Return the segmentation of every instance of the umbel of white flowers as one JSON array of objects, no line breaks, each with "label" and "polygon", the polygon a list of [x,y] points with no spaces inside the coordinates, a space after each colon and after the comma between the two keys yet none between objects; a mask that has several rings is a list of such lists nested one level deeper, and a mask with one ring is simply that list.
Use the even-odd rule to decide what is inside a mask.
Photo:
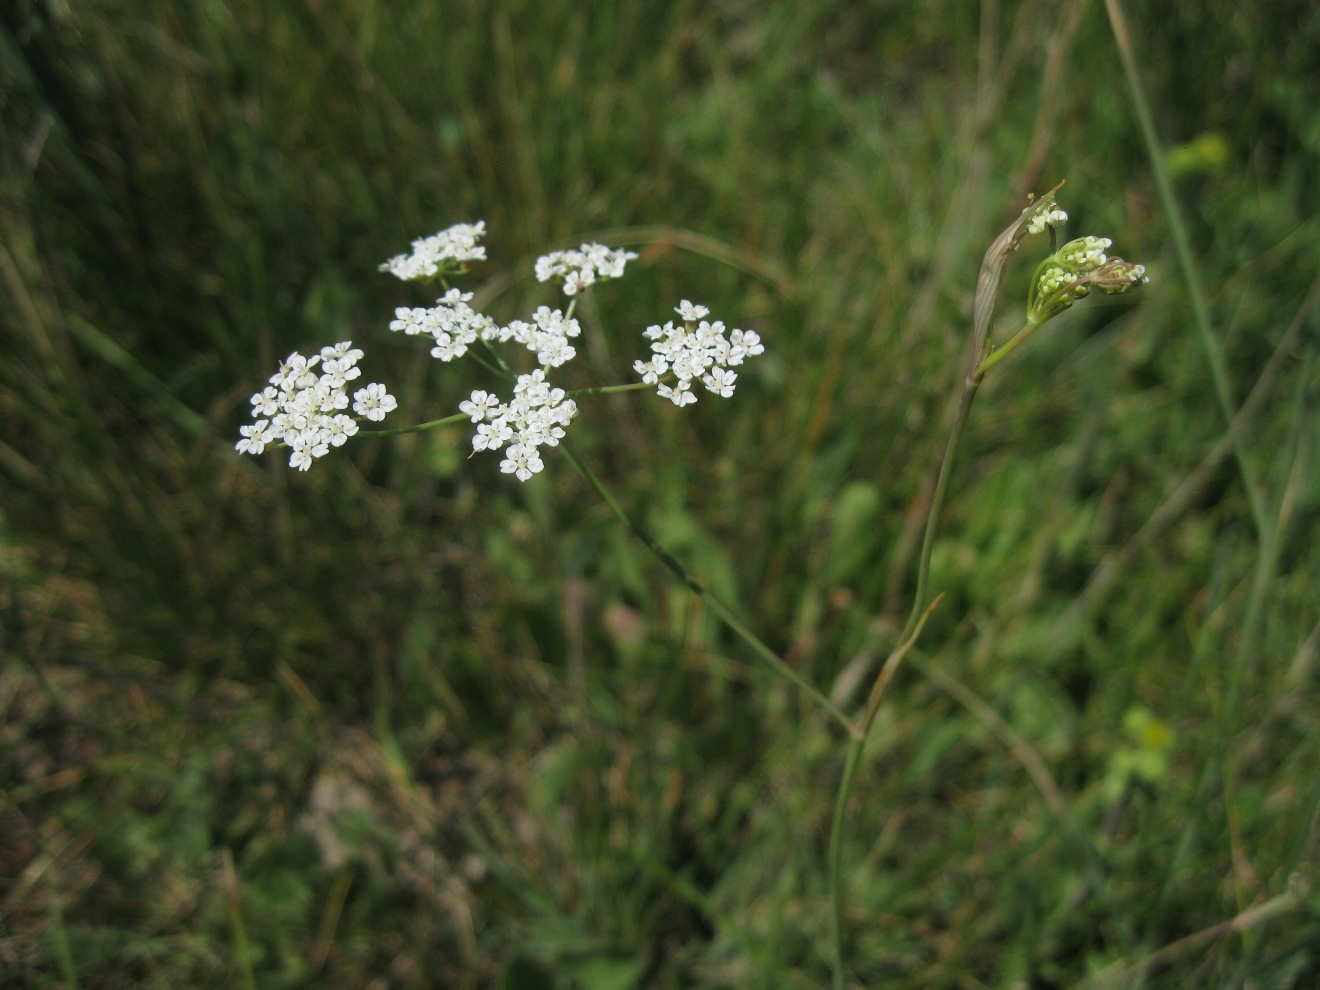
[{"label": "umbel of white flowers", "polygon": [[[394,256],[380,268],[405,281],[441,282],[446,290],[433,307],[397,308],[389,330],[430,339],[432,356],[446,362],[462,357],[475,345],[492,349],[511,340],[532,353],[537,366],[530,373],[513,375],[513,395],[507,402],[485,390],[475,390],[458,407],[477,428],[471,440],[473,451],[503,451],[500,469],[524,482],[545,467],[537,449],[557,445],[579,410],[574,399],[546,379],[546,369],[559,369],[578,354],[572,342],[582,331],[573,314],[575,297],[566,310],[538,307],[529,323],[515,319],[506,326],[470,307],[474,295],[449,286],[448,277],[465,273],[469,262],[486,260],[484,222],[457,225],[413,242],[411,254]],[[283,443],[291,449],[290,465],[302,470],[359,431],[357,421],[340,411],[349,406],[344,384],[361,374],[355,366],[363,353],[348,342],[323,349],[319,357],[289,356],[264,391],[252,397],[254,423],[241,428],[240,453],[260,454],[268,444]],[[657,393],[680,407],[698,401],[692,383],[699,381],[708,392],[726,398],[732,396],[738,375],[730,369],[765,351],[758,334],[707,321],[708,309],[684,299],[676,310],[682,321],[650,326],[642,334],[651,341],[651,358],[632,365],[644,383],[657,386]],[[621,277],[636,253],[585,243],[575,250],[557,251],[538,258],[534,270],[539,281],[560,280],[563,293],[573,298],[596,284]],[[382,385],[372,384],[354,394],[354,413],[377,422],[398,405]],[[320,362],[320,375],[311,370]]]},{"label": "umbel of white flowers", "polygon": [[[253,424],[239,428],[242,438],[235,447],[240,453],[261,454],[268,444],[283,443],[291,450],[289,466],[307,471],[313,460],[325,455],[331,446],[341,446],[359,430],[357,420],[341,412],[350,405],[345,386],[362,375],[356,364],[364,353],[347,341],[322,348],[319,354],[308,358],[295,351],[284,360],[266,388],[251,397]],[[396,401],[381,384],[372,383],[354,393],[353,409],[358,416],[373,421],[381,420],[396,407]]]}]

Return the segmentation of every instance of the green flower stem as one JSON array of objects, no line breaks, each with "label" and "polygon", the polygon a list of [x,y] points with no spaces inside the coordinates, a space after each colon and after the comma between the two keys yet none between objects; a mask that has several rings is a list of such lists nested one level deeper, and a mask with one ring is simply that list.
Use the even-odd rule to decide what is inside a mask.
[{"label": "green flower stem", "polygon": [[988,356],[976,365],[977,371],[966,379],[947,443],[928,514],[919,561],[918,575],[913,607],[900,639],[906,640],[917,626],[926,607],[926,597],[930,563],[936,529],[944,501],[956,451],[960,441],[969,411],[985,371],[984,362],[988,360]]},{"label": "green flower stem", "polygon": [[980,363],[977,372],[972,376],[978,379],[978,383],[988,370],[1023,344],[1035,331],[1042,323],[1029,322],[1013,337],[1003,345],[992,350]]},{"label": "green flower stem", "polygon": [[955,457],[972,403],[986,372],[1004,356],[1022,344],[1037,327],[1030,322],[1007,343],[995,351],[987,333],[980,343],[975,343],[972,357],[959,399],[928,513],[921,551],[913,607],[900,639],[901,643],[886,661],[871,692],[859,737],[855,735],[848,754],[836,799],[831,829],[829,857],[833,947],[833,989],[844,990],[843,933],[842,834],[844,819],[867,738],[884,691],[903,657],[912,647],[939,599],[927,604],[926,599],[930,563],[935,535]]},{"label": "green flower stem", "polygon": [[945,451],[928,515],[920,556],[917,587],[913,607],[901,638],[905,640],[913,633],[925,610],[929,567],[935,534],[955,456],[972,402],[986,373],[1003,358],[1023,344],[1041,324],[1028,321],[1020,331],[1001,347],[994,349],[987,336],[986,352],[977,356],[965,381]]},{"label": "green flower stem", "polygon": [[672,554],[663,547],[624,510],[595,474],[576,455],[567,445],[560,443],[560,449],[616,516],[629,527],[635,536],[691,591],[703,600],[714,614],[750,648],[767,666],[811,697],[821,708],[842,725],[854,740],[861,739],[861,731],[852,720],[826,696],[797,673],[738,619],[731,609],[695,579]]},{"label": "green flower stem", "polygon": [[836,798],[831,827],[829,855],[829,883],[831,894],[832,944],[832,990],[845,990],[843,941],[842,839],[843,823],[865,743],[865,737],[854,740],[850,746]]},{"label": "green flower stem", "polygon": [[655,387],[644,382],[638,382],[620,385],[604,386],[570,390],[566,394],[572,397],[594,395],[609,394],[649,389]]},{"label": "green flower stem", "polygon": [[510,367],[501,352],[492,345],[491,341],[483,339],[481,342],[494,363],[487,360],[476,349],[469,349],[468,354],[480,365],[497,376],[511,382],[516,380],[516,375]]},{"label": "green flower stem", "polygon": [[368,436],[395,436],[426,431],[437,427],[469,421],[470,417],[464,413],[459,413],[446,417],[404,428],[377,430],[359,430],[357,435]]},{"label": "green flower stem", "polygon": [[842,833],[846,811],[867,739],[885,691],[897,671],[902,660],[915,644],[927,620],[938,604],[941,596],[937,596],[918,618],[909,636],[887,658],[871,690],[861,728],[861,737],[855,737],[850,747],[844,771],[837,794],[831,828],[829,862],[833,943],[833,990],[844,990],[843,938]]}]

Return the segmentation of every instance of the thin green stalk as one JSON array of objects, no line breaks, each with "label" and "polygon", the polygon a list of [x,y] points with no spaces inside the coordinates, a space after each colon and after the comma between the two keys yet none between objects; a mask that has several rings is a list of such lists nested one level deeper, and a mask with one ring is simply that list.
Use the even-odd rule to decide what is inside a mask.
[{"label": "thin green stalk", "polygon": [[[1165,160],[1165,155],[1154,124],[1119,0],[1106,0],[1106,9],[1128,83],[1137,119],[1144,141],[1157,189],[1187,286],[1199,338],[1210,368],[1214,389],[1226,427],[1231,427],[1235,414],[1231,385],[1223,353],[1213,331],[1197,265],[1192,253]],[[1270,526],[1256,476],[1242,439],[1231,433],[1233,452],[1240,471],[1258,533],[1264,541],[1267,537]]]},{"label": "thin green stalk", "polygon": [[[1260,545],[1242,627],[1220,706],[1215,753],[1206,763],[1196,791],[1196,804],[1203,804],[1216,777],[1221,776],[1230,723],[1238,702],[1245,660],[1258,635],[1267,590],[1277,562],[1277,521],[1267,510],[1242,432],[1233,428],[1236,415],[1225,358],[1213,331],[1197,265],[1194,259],[1133,50],[1130,34],[1119,0],[1106,0],[1106,9],[1161,202],[1187,286],[1198,336],[1208,363],[1217,401],[1226,425],[1227,436],[1243,482]],[[1170,892],[1178,869],[1194,840],[1200,819],[1191,818],[1186,825],[1166,877],[1163,897]],[[1225,786],[1225,801],[1231,801],[1231,791]]]},{"label": "thin green stalk", "polygon": [[935,534],[955,456],[969,412],[984,373],[980,361],[974,373],[967,377],[962,390],[944,454],[928,514],[919,561],[917,585],[912,609],[900,639],[906,640],[917,626],[926,607],[926,599],[930,562]]},{"label": "thin green stalk", "polygon": [[619,393],[654,388],[651,384],[644,382],[608,386],[601,386],[569,390],[566,394],[571,397]]},{"label": "thin green stalk", "polygon": [[853,739],[860,739],[861,731],[851,719],[826,696],[794,670],[750,630],[727,605],[695,579],[672,554],[663,547],[634,519],[623,509],[597,476],[585,465],[567,445],[561,443],[560,448],[578,471],[619,519],[624,522],[649,551],[675,575],[683,585],[703,600],[711,611],[733,632],[773,671],[793,684],[813,699],[821,708],[842,725]]},{"label": "thin green stalk", "polygon": [[222,864],[224,883],[227,890],[228,910],[234,941],[234,956],[242,977],[245,990],[256,990],[250,948],[242,913],[236,872],[234,866],[231,851],[224,849]]},{"label": "thin green stalk", "polygon": [[426,431],[437,427],[469,421],[470,417],[464,413],[458,413],[443,418],[403,428],[375,430],[359,430],[357,435],[364,436],[395,436]]},{"label": "thin green stalk", "polygon": [[854,735],[836,798],[829,850],[833,930],[833,990],[843,990],[844,980],[842,917],[842,838],[843,820],[865,745],[881,696],[901,659],[914,644],[939,598],[927,605],[927,586],[934,539],[958,448],[971,406],[987,370],[1027,339],[1036,327],[1030,322],[1013,338],[996,352],[992,336],[992,323],[1007,259],[1012,255],[1028,228],[1031,215],[1052,206],[1062,182],[1022,211],[1018,218],[1008,225],[987,249],[978,278],[974,310],[972,338],[966,370],[927,516],[912,610],[900,638],[900,645],[887,660],[870,695],[860,735]]},{"label": "thin green stalk", "polygon": [[[59,898],[59,890],[52,885],[49,896],[49,909],[51,924],[51,934],[54,951],[59,967],[61,976],[69,990],[78,990],[79,983],[70,945],[65,921]],[[49,861],[54,865],[54,858]]]},{"label": "thin green stalk", "polygon": [[1041,324],[1028,322],[1018,333],[1003,345],[992,350],[980,364],[977,376],[982,377],[992,367],[1023,344]]},{"label": "thin green stalk", "polygon": [[832,940],[832,990],[844,990],[843,923],[842,854],[842,830],[848,802],[850,798],[856,774],[865,747],[865,738],[854,740],[850,746],[836,799],[831,826],[829,858],[829,882],[831,894]]},{"label": "thin green stalk", "polygon": [[833,948],[833,990],[843,990],[844,982],[843,940],[842,831],[846,811],[867,739],[885,691],[897,671],[902,660],[915,644],[927,620],[938,604],[941,596],[937,598],[918,616],[909,635],[887,658],[871,690],[863,720],[860,736],[855,736],[850,746],[843,774],[837,794],[831,826],[829,854],[829,881],[831,893],[831,905]]},{"label": "thin green stalk", "polygon": [[987,334],[981,342],[974,344],[973,357],[961,391],[928,513],[919,560],[917,584],[913,607],[900,639],[902,643],[886,661],[871,693],[861,731],[850,746],[836,799],[831,829],[829,859],[833,947],[833,989],[844,990],[843,933],[842,840],[843,823],[858,768],[880,699],[899,662],[915,642],[938,600],[927,605],[926,600],[930,563],[935,535],[955,457],[972,403],[982,380],[991,355],[991,343]]}]

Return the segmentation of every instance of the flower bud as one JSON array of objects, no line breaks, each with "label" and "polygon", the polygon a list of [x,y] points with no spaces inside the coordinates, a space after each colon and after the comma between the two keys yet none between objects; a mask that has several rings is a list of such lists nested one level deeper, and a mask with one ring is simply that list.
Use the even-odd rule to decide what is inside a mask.
[{"label": "flower bud", "polygon": [[1120,258],[1116,257],[1109,260],[1091,275],[1091,282],[1104,293],[1115,295],[1125,293],[1138,286],[1150,282],[1144,265],[1130,263]]}]

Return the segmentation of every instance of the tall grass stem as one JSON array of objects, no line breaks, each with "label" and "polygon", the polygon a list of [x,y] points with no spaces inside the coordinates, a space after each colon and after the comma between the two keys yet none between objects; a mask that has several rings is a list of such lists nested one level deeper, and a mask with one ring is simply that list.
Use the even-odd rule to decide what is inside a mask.
[{"label": "tall grass stem", "polygon": [[[1108,17],[1122,63],[1159,196],[1170,230],[1186,283],[1200,342],[1210,368],[1215,393],[1226,428],[1231,429],[1235,413],[1232,389],[1223,352],[1213,330],[1196,260],[1193,256],[1166,162],[1163,148],[1156,130],[1120,0],[1105,0]],[[1259,535],[1265,540],[1270,527],[1255,472],[1240,436],[1231,432],[1234,453]]]}]

